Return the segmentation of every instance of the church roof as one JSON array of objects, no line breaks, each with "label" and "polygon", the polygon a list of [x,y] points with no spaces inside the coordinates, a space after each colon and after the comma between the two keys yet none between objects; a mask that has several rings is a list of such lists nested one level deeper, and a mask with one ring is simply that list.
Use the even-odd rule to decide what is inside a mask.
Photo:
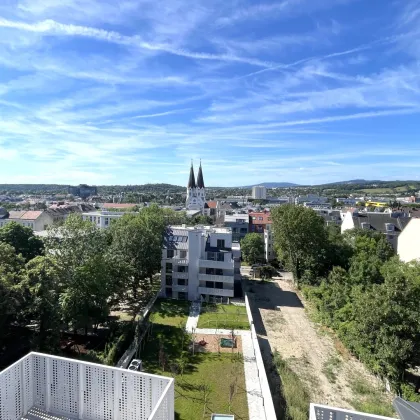
[{"label": "church roof", "polygon": [[192,163],[191,165],[190,174],[188,183],[187,188],[196,188],[195,178],[194,171]]},{"label": "church roof", "polygon": [[200,188],[205,188],[203,176],[201,164],[201,160],[200,163],[197,179],[197,187]]}]

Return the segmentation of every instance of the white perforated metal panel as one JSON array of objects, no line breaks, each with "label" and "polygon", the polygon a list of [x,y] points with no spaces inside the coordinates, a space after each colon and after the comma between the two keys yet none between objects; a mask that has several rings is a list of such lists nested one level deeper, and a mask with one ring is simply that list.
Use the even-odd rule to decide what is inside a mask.
[{"label": "white perforated metal panel", "polygon": [[153,412],[153,420],[173,420],[174,416],[174,380],[169,378],[68,359],[35,353],[30,354],[0,373],[0,420],[37,419],[75,419],[98,420],[150,420]]}]

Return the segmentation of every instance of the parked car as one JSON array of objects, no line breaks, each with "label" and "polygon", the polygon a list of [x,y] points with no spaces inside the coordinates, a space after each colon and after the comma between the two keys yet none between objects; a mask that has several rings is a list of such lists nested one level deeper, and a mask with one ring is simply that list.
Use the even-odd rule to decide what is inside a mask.
[{"label": "parked car", "polygon": [[130,370],[138,371],[142,371],[142,361],[139,359],[133,359],[130,364],[128,368]]}]

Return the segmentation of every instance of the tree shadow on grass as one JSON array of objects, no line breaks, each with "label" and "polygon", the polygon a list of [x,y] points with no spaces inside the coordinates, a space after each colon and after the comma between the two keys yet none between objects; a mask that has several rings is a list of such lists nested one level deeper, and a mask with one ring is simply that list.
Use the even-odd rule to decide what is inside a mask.
[{"label": "tree shadow on grass", "polygon": [[174,300],[168,299],[157,299],[154,305],[152,313],[157,313],[163,318],[169,317],[184,316],[189,316],[189,302],[185,301]]}]

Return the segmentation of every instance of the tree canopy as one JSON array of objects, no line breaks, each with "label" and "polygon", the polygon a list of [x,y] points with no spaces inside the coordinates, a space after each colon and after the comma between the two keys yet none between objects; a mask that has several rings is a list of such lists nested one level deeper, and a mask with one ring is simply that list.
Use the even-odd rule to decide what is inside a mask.
[{"label": "tree canopy", "polygon": [[262,259],[264,254],[264,240],[262,235],[257,233],[248,233],[241,241],[241,248],[242,256],[245,261],[250,264],[254,264]]}]

